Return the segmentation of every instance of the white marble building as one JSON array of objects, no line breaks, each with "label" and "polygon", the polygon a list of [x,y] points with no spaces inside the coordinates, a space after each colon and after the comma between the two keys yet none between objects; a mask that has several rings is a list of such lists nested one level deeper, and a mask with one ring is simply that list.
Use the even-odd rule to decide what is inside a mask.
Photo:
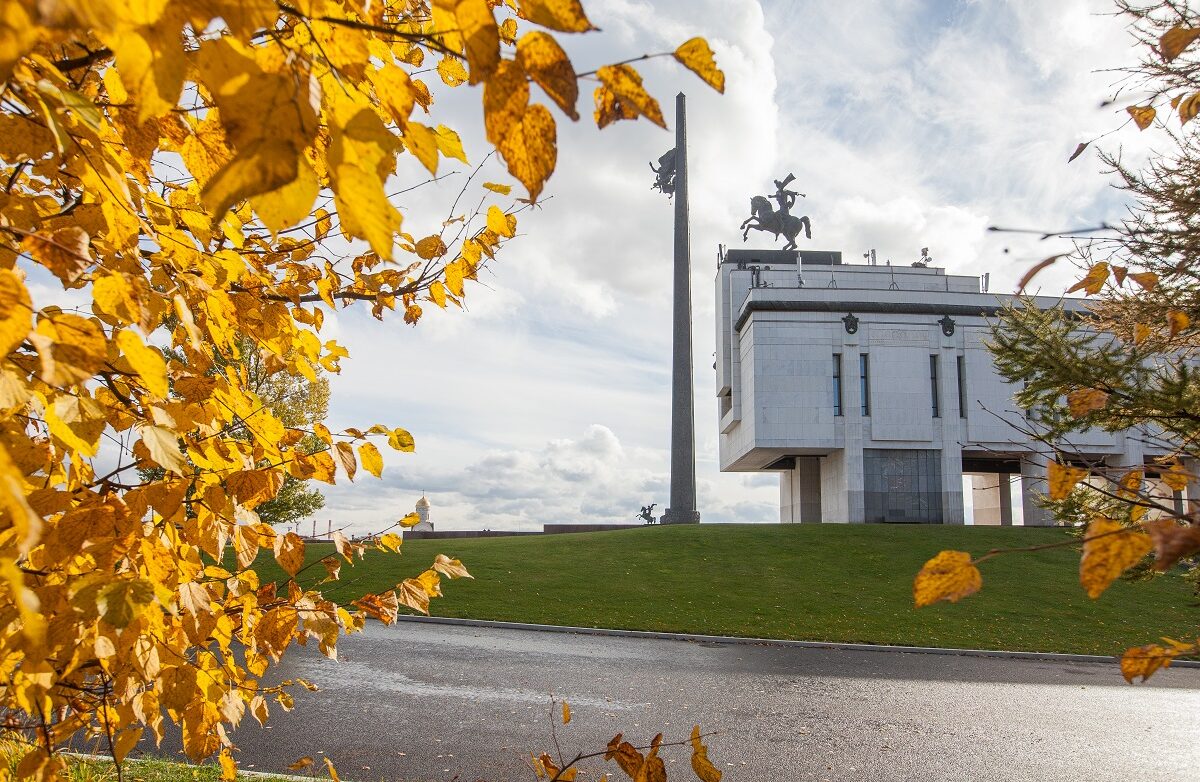
[{"label": "white marble building", "polygon": [[[983,292],[979,277],[947,275],[943,269],[842,263],[840,252],[728,250],[722,253],[716,284],[716,383],[720,423],[719,458],[722,471],[773,471],[781,473],[781,522],[887,522],[964,523],[964,474],[971,477],[975,523],[1013,524],[1014,514],[1028,526],[1051,523],[1033,498],[1045,488],[1045,461],[1037,458],[1021,429],[1026,417],[1012,399],[1013,390],[996,372],[986,345],[991,317],[1013,297]],[[1142,441],[1128,434],[1091,431],[1073,439],[1079,457],[1104,460],[1112,466],[1144,464]],[[1010,477],[1019,475],[1020,503],[1013,503]],[[1039,306],[1058,305],[1059,299],[1037,299]],[[1067,300],[1065,306],[1080,307],[1080,300]]]}]

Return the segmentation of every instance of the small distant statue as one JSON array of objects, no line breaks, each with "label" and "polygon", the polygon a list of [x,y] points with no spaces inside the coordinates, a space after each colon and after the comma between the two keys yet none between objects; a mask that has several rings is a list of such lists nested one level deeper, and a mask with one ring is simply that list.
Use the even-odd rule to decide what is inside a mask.
[{"label": "small distant statue", "polygon": [[[754,196],[751,200],[751,216],[741,224],[744,242],[748,240],[748,234],[750,229],[772,232],[777,240],[781,234],[789,240],[783,249],[788,250],[797,249],[796,239],[802,229],[806,238],[811,239],[811,225],[808,216],[795,217],[789,211],[795,205],[797,197],[807,197],[803,194],[786,188],[796,178],[790,172],[784,180],[773,180],[777,190],[773,196]],[[774,199],[778,205],[778,210],[773,209],[769,199]]]},{"label": "small distant statue", "polygon": [[675,190],[675,180],[676,166],[675,162],[676,152],[674,148],[662,155],[658,160],[659,165],[657,169],[652,162],[648,165],[657,176],[651,188],[669,195],[673,194]]},{"label": "small distant statue", "polygon": [[653,515],[653,511],[657,504],[653,503],[647,506],[642,506],[640,512],[635,517],[643,520],[647,524],[655,524],[656,520]]}]

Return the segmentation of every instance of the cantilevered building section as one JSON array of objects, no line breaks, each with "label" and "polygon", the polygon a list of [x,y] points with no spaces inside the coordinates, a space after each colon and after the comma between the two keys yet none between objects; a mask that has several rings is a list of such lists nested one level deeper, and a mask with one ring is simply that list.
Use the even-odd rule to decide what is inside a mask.
[{"label": "cantilevered building section", "polygon": [[[1035,498],[1045,491],[1045,463],[1023,432],[1030,424],[1012,398],[1015,390],[998,375],[987,347],[990,319],[1015,297],[984,292],[979,277],[950,275],[940,268],[843,264],[840,252],[730,250],[722,253],[716,284],[716,380],[720,426],[720,462],[722,471],[777,471],[781,477],[781,522],[873,522],[964,523],[964,473],[972,477],[976,522],[1013,524],[1013,493],[1020,492],[1020,514],[1027,526],[1051,523]],[[1138,434],[1089,431],[1071,441],[1076,455],[1114,465],[1141,465],[1160,452],[1145,453]],[[1038,298],[1038,306],[1058,306],[1059,299]],[[1078,300],[1065,300],[1068,309],[1083,306]]]}]

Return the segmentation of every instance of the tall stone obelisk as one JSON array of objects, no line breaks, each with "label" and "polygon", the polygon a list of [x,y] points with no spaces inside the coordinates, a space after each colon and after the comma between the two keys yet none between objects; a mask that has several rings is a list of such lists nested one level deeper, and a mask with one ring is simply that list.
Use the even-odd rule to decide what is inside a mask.
[{"label": "tall stone obelisk", "polygon": [[696,498],[693,377],[690,280],[690,245],[687,178],[686,99],[682,92],[676,98],[676,146],[674,152],[674,273],[673,296],[672,393],[670,503],[662,518],[663,524],[700,523]]}]

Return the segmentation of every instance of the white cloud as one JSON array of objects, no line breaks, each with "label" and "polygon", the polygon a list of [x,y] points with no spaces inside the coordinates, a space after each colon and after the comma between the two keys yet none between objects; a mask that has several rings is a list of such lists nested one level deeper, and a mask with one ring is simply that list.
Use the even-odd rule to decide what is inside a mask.
[{"label": "white cloud", "polygon": [[[502,529],[532,529],[548,523],[597,522],[602,523],[637,523],[634,517],[642,505],[658,502],[657,514],[664,510],[661,501],[668,491],[662,453],[654,449],[626,448],[610,428],[592,423],[574,437],[560,437],[529,448],[488,449],[480,453],[474,461],[447,469],[442,458],[413,462],[395,459],[386,471],[384,481],[371,492],[372,500],[364,502],[361,486],[332,488],[327,493],[331,508],[338,507],[337,514],[325,514],[356,530],[381,529],[409,510],[422,493],[432,501],[431,519],[439,529],[477,528]],[[760,476],[747,476],[751,491],[765,488],[770,500],[737,499],[731,502],[705,480],[697,487],[707,510],[726,521],[762,521],[775,515],[774,485],[754,486]],[[462,452],[458,443],[450,452]]]}]

